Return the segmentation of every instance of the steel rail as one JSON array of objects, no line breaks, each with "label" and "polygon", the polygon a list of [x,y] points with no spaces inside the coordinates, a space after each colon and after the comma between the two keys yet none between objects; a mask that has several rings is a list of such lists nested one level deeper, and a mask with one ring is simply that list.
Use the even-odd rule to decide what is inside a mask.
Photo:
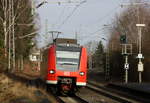
[{"label": "steel rail", "polygon": [[122,96],[118,94],[113,91],[110,91],[112,90],[105,88],[107,87],[99,86],[94,84],[88,83],[87,88],[97,93],[106,97],[111,98],[111,99],[121,103],[140,103],[137,101],[135,101]]},{"label": "steel rail", "polygon": [[74,96],[58,96],[60,103],[89,103],[89,102],[83,99],[76,95],[72,95]]}]

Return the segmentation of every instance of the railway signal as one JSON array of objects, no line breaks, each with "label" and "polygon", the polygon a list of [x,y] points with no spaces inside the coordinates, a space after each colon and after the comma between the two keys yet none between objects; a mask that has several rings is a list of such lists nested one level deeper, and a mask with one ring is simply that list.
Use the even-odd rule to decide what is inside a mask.
[{"label": "railway signal", "polygon": [[123,44],[127,43],[127,40],[126,35],[122,35],[121,34],[120,39],[121,44]]},{"label": "railway signal", "polygon": [[125,58],[124,68],[125,70],[125,83],[128,83],[128,75],[129,65],[128,60],[128,56],[132,54],[132,44],[123,43],[122,45],[121,43],[122,49],[122,54]]}]

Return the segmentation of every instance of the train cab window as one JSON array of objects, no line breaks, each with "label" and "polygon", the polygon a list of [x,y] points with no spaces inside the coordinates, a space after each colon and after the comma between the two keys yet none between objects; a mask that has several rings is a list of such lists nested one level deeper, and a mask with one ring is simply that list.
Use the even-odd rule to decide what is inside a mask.
[{"label": "train cab window", "polygon": [[80,47],[72,47],[58,46],[56,50],[56,56],[57,64],[57,68],[58,70],[67,71],[77,71],[79,66],[80,53],[81,49]]}]

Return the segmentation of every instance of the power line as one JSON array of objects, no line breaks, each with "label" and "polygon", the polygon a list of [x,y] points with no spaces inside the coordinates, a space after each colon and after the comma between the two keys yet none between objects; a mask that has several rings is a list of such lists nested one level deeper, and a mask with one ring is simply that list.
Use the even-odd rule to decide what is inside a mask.
[{"label": "power line", "polygon": [[[88,38],[89,38],[93,37],[98,36],[98,33],[96,33],[105,29],[103,28],[100,29],[94,32],[88,34],[88,35],[82,37],[80,38],[85,38],[83,39]],[[102,34],[104,34],[103,32]]]},{"label": "power line", "polygon": [[64,6],[63,9],[60,14],[57,21],[56,22],[56,26],[60,20],[61,22],[61,19],[64,15],[66,8],[66,6]]},{"label": "power line", "polygon": [[103,28],[101,28],[89,34],[90,35],[95,34],[105,29]]},{"label": "power line", "polygon": [[[113,12],[115,10],[121,6],[116,6],[115,8],[110,11],[105,15],[101,18],[96,21],[99,23],[101,22],[108,17],[109,17],[109,14],[110,16]],[[98,35],[96,33],[101,31],[105,28],[101,28],[93,32],[88,34],[85,38],[88,38],[92,36]],[[100,22],[98,22],[98,21],[99,21]],[[90,24],[90,26],[91,26],[91,25]],[[93,34],[94,34],[95,35],[93,35]],[[89,35],[91,36],[88,36]]]},{"label": "power line", "polygon": [[74,13],[81,5],[82,4],[86,2],[86,0],[83,1],[79,3],[81,4],[77,5],[76,6],[73,10],[64,20],[58,27],[59,30],[69,19]]},{"label": "power line", "polygon": [[58,21],[59,21],[62,16],[63,16],[65,12],[66,7],[65,5],[62,11],[59,16]]},{"label": "power line", "polygon": [[119,5],[117,6],[109,11],[110,12],[106,13],[107,14],[97,20],[96,23],[91,24],[85,27],[91,27],[92,25],[96,25],[97,23],[101,23],[101,22],[112,14],[114,13],[112,12],[117,10],[117,8],[121,7]]},{"label": "power line", "polygon": [[118,8],[120,7],[118,6],[116,7],[110,11],[105,15],[101,18],[96,21],[99,23],[101,22],[108,17],[110,16],[108,15],[110,15],[114,12],[112,11],[116,11],[117,7]]},{"label": "power line", "polygon": [[[104,28],[101,28],[97,30],[93,32],[92,32],[87,35],[81,38],[85,38],[83,39],[87,38],[90,38],[92,36],[96,36],[98,32],[103,31]],[[100,19],[99,18],[100,22],[99,23],[103,21],[107,16],[108,18],[110,14],[111,15],[113,11],[117,9],[118,8],[120,7],[118,6],[116,7],[105,15]],[[97,22],[98,22],[98,21],[97,20]],[[90,24],[90,26],[91,26],[91,25]]]}]

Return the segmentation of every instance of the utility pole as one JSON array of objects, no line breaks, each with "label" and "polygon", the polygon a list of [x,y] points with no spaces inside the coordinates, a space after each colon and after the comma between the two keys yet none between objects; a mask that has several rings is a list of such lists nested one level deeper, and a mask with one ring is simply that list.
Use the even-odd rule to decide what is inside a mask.
[{"label": "utility pole", "polygon": [[[105,72],[104,70],[105,74],[105,80],[108,81],[111,79],[110,74],[110,44],[107,44],[108,40],[104,38],[100,38],[106,42],[105,56]],[[103,25],[105,29],[106,27],[110,29],[112,28],[108,25],[104,24],[105,25]]]},{"label": "utility pole", "polygon": [[110,80],[110,62],[109,58],[110,58],[109,45],[107,50],[106,48],[106,62],[105,66],[106,66],[105,76],[105,80]]},{"label": "utility pole", "polygon": [[143,82],[142,81],[142,72],[144,71],[144,67],[142,61],[143,57],[142,52],[142,34],[141,36],[142,32],[142,27],[145,27],[145,24],[136,24],[136,25],[138,28],[139,44],[139,52],[137,57],[139,60],[138,66],[139,78],[139,83]]}]

